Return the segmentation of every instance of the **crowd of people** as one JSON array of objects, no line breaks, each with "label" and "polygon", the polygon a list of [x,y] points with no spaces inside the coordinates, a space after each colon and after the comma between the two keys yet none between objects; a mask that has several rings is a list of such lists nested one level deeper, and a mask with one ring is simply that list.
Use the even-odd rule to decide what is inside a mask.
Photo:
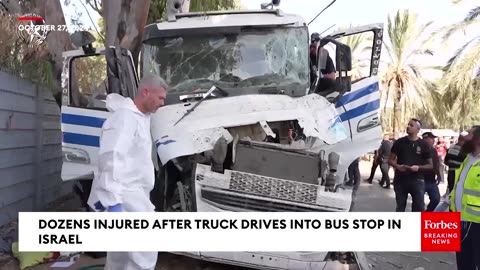
[{"label": "crowd of people", "polygon": [[[392,180],[389,174],[392,167],[395,172],[395,177],[396,181],[403,184],[397,186],[395,192],[397,195],[397,211],[404,211],[404,203],[409,193],[412,197],[413,207],[422,211],[434,211],[439,202],[441,197],[438,185],[445,183],[445,174],[447,174],[448,184],[447,192],[451,191],[453,187],[455,175],[455,170],[457,170],[466,157],[462,147],[468,132],[464,131],[459,134],[457,141],[453,141],[449,138],[438,137],[431,132],[424,132],[420,137],[421,122],[416,119],[412,119],[408,124],[406,136],[399,138],[397,141],[392,134],[385,134],[379,149],[374,151],[373,160],[370,175],[365,181],[371,185],[376,172],[379,166],[382,176],[378,183],[382,188],[391,189]],[[346,184],[358,184],[357,180],[359,176],[353,174],[358,162],[353,162],[349,168],[349,180]],[[421,205],[425,194],[429,196],[429,204],[425,207]],[[420,166],[419,171],[414,171],[418,168],[409,169],[405,166]],[[420,179],[422,184],[415,183],[414,179]],[[415,185],[422,185],[422,187],[415,187]],[[423,189],[424,192],[415,192]],[[397,166],[399,161],[402,166]]]},{"label": "crowd of people", "polygon": [[[376,171],[379,166],[383,175],[378,183],[384,188],[390,188],[392,182],[395,194],[396,212],[405,212],[409,194],[412,199],[412,212],[425,212],[441,211],[439,205],[441,197],[438,185],[444,182],[444,177],[447,173],[447,187],[445,195],[445,202],[449,207],[448,211],[461,213],[461,251],[457,253],[457,270],[471,270],[480,269],[480,217],[480,126],[474,126],[469,130],[460,133],[456,142],[449,144],[448,140],[436,136],[431,132],[425,132],[420,135],[422,124],[420,120],[412,119],[408,123],[406,130],[407,135],[396,140],[390,136],[385,136],[379,148],[375,153],[370,176],[365,181],[371,185]],[[347,184],[358,186],[358,178],[350,178]],[[389,175],[390,167],[394,170],[393,183]],[[353,162],[349,169],[353,171],[357,163]],[[429,198],[429,203],[425,206],[425,193]]]}]

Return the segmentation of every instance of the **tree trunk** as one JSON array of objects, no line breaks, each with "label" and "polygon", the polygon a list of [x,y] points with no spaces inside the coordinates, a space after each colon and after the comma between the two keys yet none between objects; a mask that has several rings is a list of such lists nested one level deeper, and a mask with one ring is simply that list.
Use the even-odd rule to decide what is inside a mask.
[{"label": "tree trunk", "polygon": [[[53,31],[48,34],[47,40],[47,47],[54,65],[54,77],[59,91],[61,88],[61,77],[63,66],[63,61],[62,52],[75,49],[70,39],[69,33],[65,31]],[[44,18],[46,25],[65,25],[66,23],[61,5],[60,0],[36,0],[35,5],[37,12]]]},{"label": "tree trunk", "polygon": [[118,0],[114,1],[108,0],[102,0],[103,12],[103,16],[105,25],[106,41],[106,46],[120,46],[130,50],[136,67],[138,67],[138,57],[140,52],[142,41],[144,28],[146,24],[150,5],[150,0]]},{"label": "tree trunk", "polygon": [[401,95],[399,92],[399,90],[398,89],[394,95],[393,117],[393,132],[396,133],[400,132],[400,124],[402,121],[402,112]]}]

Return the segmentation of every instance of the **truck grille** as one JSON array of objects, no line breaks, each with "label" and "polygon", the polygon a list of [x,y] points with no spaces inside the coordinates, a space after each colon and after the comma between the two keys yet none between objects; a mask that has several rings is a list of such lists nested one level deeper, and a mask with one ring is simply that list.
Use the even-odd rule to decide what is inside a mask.
[{"label": "truck grille", "polygon": [[351,200],[351,193],[339,193],[323,192],[322,186],[300,182],[258,175],[237,171],[227,170],[223,173],[216,173],[211,171],[209,166],[197,164],[195,178],[199,186],[202,198],[221,208],[243,211],[247,210],[254,211],[315,211],[338,212],[349,211]]},{"label": "truck grille", "polygon": [[266,199],[247,197],[243,195],[220,191],[216,191],[207,189],[202,189],[201,194],[203,199],[210,201],[214,205],[220,208],[226,208],[232,210],[245,210],[261,212],[306,212],[321,211],[323,212],[338,211],[338,209],[327,209],[316,206],[291,204],[292,203],[273,201]]},{"label": "truck grille", "polygon": [[232,171],[231,174],[229,189],[235,191],[262,196],[266,196],[272,198],[314,204],[316,203],[318,186],[304,183],[260,176],[241,172]]}]

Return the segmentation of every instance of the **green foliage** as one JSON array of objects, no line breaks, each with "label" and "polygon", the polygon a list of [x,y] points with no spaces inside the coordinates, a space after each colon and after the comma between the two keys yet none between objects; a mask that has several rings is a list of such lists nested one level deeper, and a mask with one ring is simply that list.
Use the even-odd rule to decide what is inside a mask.
[{"label": "green foliage", "polygon": [[[240,8],[239,1],[233,0],[191,0],[190,5],[190,12],[214,11],[219,10],[236,9]],[[147,23],[148,24],[154,23],[166,18],[166,14],[167,0],[151,0],[150,8]]]},{"label": "green foliage", "polygon": [[414,116],[420,111],[424,111],[428,109],[429,105],[427,101],[430,98],[428,88],[429,82],[423,77],[425,70],[433,68],[419,65],[417,60],[419,56],[429,55],[433,55],[432,45],[429,41],[429,37],[425,35],[425,30],[430,26],[431,22],[424,24],[419,24],[418,14],[412,12],[408,10],[399,11],[392,17],[388,16],[387,32],[384,36],[384,44],[383,55],[388,57],[388,63],[386,68],[382,72],[382,94],[383,98],[382,113],[389,109],[386,104],[391,103],[393,106],[393,113],[389,114],[394,118],[385,121],[391,123],[386,129],[389,131],[398,132],[403,126],[407,119]]},{"label": "green foliage", "polygon": [[53,64],[48,59],[49,55],[47,54],[46,43],[34,47],[30,47],[24,42],[19,39],[16,33],[17,22],[16,18],[7,14],[0,14],[0,19],[2,22],[0,25],[0,37],[2,37],[0,41],[0,70],[4,71],[17,76],[45,86],[51,89],[54,87],[55,83],[53,72]]},{"label": "green foliage", "polygon": [[[409,61],[412,57],[416,59],[423,55],[433,55],[432,42],[436,42],[435,47],[439,47],[451,40],[454,34],[462,32],[471,27],[478,26],[480,22],[480,7],[473,7],[462,21],[441,28],[426,39],[421,33],[429,24],[418,27],[417,16],[407,11],[402,13],[398,12],[392,20],[389,16],[387,26],[389,38],[384,47],[388,54],[390,62],[387,68],[382,75],[383,86],[382,93],[382,122],[384,129],[391,130],[404,124],[406,117],[414,116],[422,118],[430,128],[450,128],[458,131],[466,129],[480,120],[480,63],[480,33],[467,43],[461,46],[441,70],[443,75],[437,82],[430,82],[423,78],[423,73],[421,68]],[[386,106],[385,96],[393,100],[393,106]],[[417,38],[423,41],[418,46],[411,46]],[[458,4],[463,1],[453,1]],[[417,94],[416,98],[411,94]],[[428,67],[438,69],[439,67]]]},{"label": "green foliage", "polygon": [[101,17],[98,19],[97,26],[98,32],[96,31],[90,31],[94,36],[96,40],[93,45],[95,46],[93,47],[104,47],[105,45],[105,35],[106,37],[104,21],[103,17]]},{"label": "green foliage", "polygon": [[[479,83],[480,79],[480,33],[477,31],[477,35],[471,40],[459,48],[445,66],[440,88],[444,96],[443,101],[446,110],[449,114],[446,120],[453,128],[461,129],[465,129],[474,124],[478,121],[480,110],[478,105],[480,101]],[[477,29],[480,24],[480,7],[473,7],[468,13],[462,21],[446,26],[436,33],[436,35],[443,35],[443,41],[450,39],[453,34],[464,31],[468,28]]]}]

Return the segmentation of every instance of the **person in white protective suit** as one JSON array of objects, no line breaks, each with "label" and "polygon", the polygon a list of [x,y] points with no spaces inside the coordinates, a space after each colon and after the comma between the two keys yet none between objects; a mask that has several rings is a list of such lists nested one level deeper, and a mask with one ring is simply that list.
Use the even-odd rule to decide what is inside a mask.
[{"label": "person in white protective suit", "polygon": [[[107,108],[111,113],[103,125],[100,141],[99,160],[98,170],[95,174],[88,202],[89,206],[96,211],[123,212],[154,212],[155,208],[150,199],[150,193],[154,186],[155,179],[154,172],[154,165],[152,159],[152,141],[150,129],[150,115],[163,105],[168,87],[164,80],[157,76],[147,75],[140,82],[135,100],[115,94],[108,94],[106,104]],[[157,252],[107,252],[105,270],[154,270],[157,259]]]}]

